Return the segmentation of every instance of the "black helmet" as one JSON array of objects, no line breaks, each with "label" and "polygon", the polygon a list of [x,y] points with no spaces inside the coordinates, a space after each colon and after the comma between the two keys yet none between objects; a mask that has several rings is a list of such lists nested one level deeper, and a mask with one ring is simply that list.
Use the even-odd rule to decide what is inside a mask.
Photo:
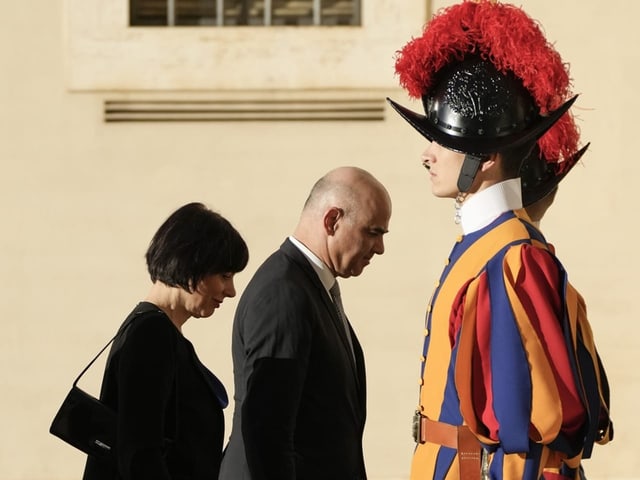
[{"label": "black helmet", "polygon": [[538,147],[536,146],[524,161],[520,169],[523,206],[527,207],[551,193],[583,155],[591,144],[587,144],[570,157],[559,163],[553,162],[549,162],[541,155]]},{"label": "black helmet", "polygon": [[[577,151],[579,133],[569,110],[577,97],[571,95],[568,65],[545,37],[538,23],[517,6],[491,0],[461,1],[437,12],[425,27],[421,36],[412,39],[397,53],[395,69],[400,81],[410,97],[422,99],[425,115],[416,113],[388,99],[393,108],[423,136],[445,147],[466,154],[458,182],[459,192],[468,192],[479,167],[491,154],[517,150],[518,155],[505,158],[524,158],[535,144],[539,145],[542,156],[550,161],[562,163]],[[515,171],[520,165],[511,165]]]},{"label": "black helmet", "polygon": [[568,110],[575,100],[575,96],[547,115],[541,116],[532,97],[519,79],[510,72],[502,74],[489,62],[474,54],[462,61],[447,65],[437,75],[432,89],[421,97],[426,115],[414,112],[388,98],[390,105],[424,137],[451,150],[476,156],[484,156],[529,143],[533,144]]}]

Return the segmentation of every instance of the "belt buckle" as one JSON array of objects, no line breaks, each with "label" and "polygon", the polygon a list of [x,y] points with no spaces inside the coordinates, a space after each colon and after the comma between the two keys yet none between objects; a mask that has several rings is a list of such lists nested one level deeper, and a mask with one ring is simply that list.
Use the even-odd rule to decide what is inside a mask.
[{"label": "belt buckle", "polygon": [[420,434],[421,414],[419,410],[416,410],[413,416],[412,421],[412,435],[415,443],[420,443]]},{"label": "belt buckle", "polygon": [[481,480],[489,480],[489,454],[486,448],[482,448],[481,453]]}]

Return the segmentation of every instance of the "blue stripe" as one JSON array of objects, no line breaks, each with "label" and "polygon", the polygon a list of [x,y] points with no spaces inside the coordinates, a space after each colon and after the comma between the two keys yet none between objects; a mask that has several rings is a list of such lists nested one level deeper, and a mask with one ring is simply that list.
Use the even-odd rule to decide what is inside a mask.
[{"label": "blue stripe", "polygon": [[460,409],[460,402],[455,383],[455,376],[457,356],[459,345],[460,328],[457,334],[455,345],[452,351],[450,363],[448,369],[446,382],[439,420],[446,423],[454,425],[462,425],[463,421]]},{"label": "blue stripe", "polygon": [[[430,300],[431,306],[435,305],[439,293],[442,286],[446,280],[451,270],[460,257],[480,238],[488,232],[505,222],[516,217],[514,211],[508,211],[501,215],[489,225],[477,231],[471,233],[462,237],[462,240],[454,245],[448,258],[449,262],[445,267],[440,277],[438,286],[434,291]],[[428,353],[431,335],[427,335],[424,339],[422,355],[426,358]],[[425,324],[426,328],[430,331],[432,322],[432,313],[430,312],[426,315]],[[425,362],[421,363],[420,379],[424,377]]]},{"label": "blue stripe", "polygon": [[538,473],[541,462],[541,458],[543,450],[543,445],[530,441],[530,446],[529,451],[526,457],[525,464],[522,480],[539,480]]},{"label": "blue stripe", "polygon": [[582,449],[582,458],[590,458],[595,440],[596,442],[599,426],[599,417],[602,406],[600,399],[599,388],[596,369],[598,369],[606,382],[606,375],[601,367],[599,358],[595,359],[598,363],[596,365],[582,337],[580,322],[576,325],[577,333],[576,349],[574,349],[568,309],[566,302],[566,292],[569,287],[568,276],[561,263],[556,258],[556,263],[561,276],[562,294],[564,310],[562,320],[562,327],[566,346],[575,384],[587,413],[587,421],[581,436],[579,433],[575,438],[569,438],[561,432],[555,440],[549,444],[550,448],[563,452],[570,457],[577,455]]},{"label": "blue stripe", "polygon": [[536,228],[532,225],[525,221],[520,222],[524,225],[530,237],[534,240],[536,240],[540,242],[546,246],[548,245],[546,240],[541,231]]},{"label": "blue stripe", "polygon": [[438,452],[435,466],[434,471],[433,480],[440,480],[445,478],[452,465],[453,461],[456,456],[457,450],[451,448],[445,447],[441,447]]},{"label": "blue stripe", "polygon": [[489,472],[489,476],[491,480],[503,480],[504,456],[504,452],[502,449],[498,448],[494,453],[490,466]]},{"label": "blue stripe", "polygon": [[[562,265],[556,260],[559,274],[561,278],[561,290],[563,302],[563,315],[560,321],[564,339],[567,350],[570,367],[572,371],[575,385],[577,390],[580,394],[584,405],[586,405],[585,394],[581,386],[580,375],[593,372],[592,368],[588,370],[585,366],[579,366],[577,362],[573,345],[572,333],[566,300],[566,294],[568,286],[568,277]],[[576,442],[576,439],[570,439],[561,432],[548,446],[554,450],[564,452],[567,456],[572,457],[580,453],[582,446],[582,440]],[[583,346],[581,341],[578,337],[578,349]],[[588,458],[589,452],[585,451],[587,455],[582,458]],[[586,407],[588,414],[589,407]],[[591,369],[591,372],[586,371]]]},{"label": "blue stripe", "polygon": [[[447,379],[439,421],[454,425],[461,425],[463,421],[460,409],[459,397],[455,385],[455,366],[458,349],[459,330],[454,349],[452,350],[451,360],[448,370]],[[434,479],[441,479],[445,477],[456,457],[457,450],[445,447],[441,447],[436,458],[436,462]]]},{"label": "blue stripe", "polygon": [[507,453],[523,453],[529,450],[529,431],[532,389],[527,357],[505,287],[503,273],[503,261],[506,250],[512,245],[507,245],[487,264],[487,273],[491,310],[490,342],[493,398],[493,407],[499,426],[499,436],[501,444]]}]

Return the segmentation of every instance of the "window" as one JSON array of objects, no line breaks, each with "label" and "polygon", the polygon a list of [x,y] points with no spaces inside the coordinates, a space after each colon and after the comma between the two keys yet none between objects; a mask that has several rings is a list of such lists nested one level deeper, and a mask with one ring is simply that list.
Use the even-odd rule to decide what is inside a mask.
[{"label": "window", "polygon": [[130,26],[278,26],[282,25],[301,26],[317,25],[334,26],[347,26],[360,25],[360,0],[130,0]]},{"label": "window", "polygon": [[[349,10],[348,19],[340,23],[345,17],[329,10],[318,26],[264,26],[264,16],[257,26],[239,26],[227,0],[219,4],[229,12],[225,25],[217,27],[215,10],[209,10],[192,21],[192,26],[153,26],[155,14],[155,25],[168,25],[167,0],[156,0],[162,8],[155,12],[151,9],[142,10],[143,0],[110,1],[102,0],[65,0],[64,18],[65,38],[65,74],[67,87],[72,91],[151,92],[161,97],[167,92],[180,92],[181,98],[192,96],[209,99],[213,93],[223,98],[229,97],[226,92],[271,92],[268,98],[284,99],[298,92],[371,92],[383,89],[399,90],[393,71],[394,51],[407,42],[408,32],[418,35],[427,16],[427,8],[434,1],[362,0],[345,0],[346,4],[331,3],[335,7],[351,5],[357,13]],[[142,26],[131,26],[131,7],[135,1],[140,8],[136,22]],[[185,11],[172,0],[173,15],[179,14],[181,24],[186,22]],[[272,6],[271,13],[279,0],[261,0]],[[213,25],[203,27],[206,17]],[[218,6],[217,0],[209,0],[209,5]],[[324,1],[320,5],[326,9],[330,5]],[[149,8],[151,0],[144,0]],[[273,18],[268,25],[276,24]]]}]

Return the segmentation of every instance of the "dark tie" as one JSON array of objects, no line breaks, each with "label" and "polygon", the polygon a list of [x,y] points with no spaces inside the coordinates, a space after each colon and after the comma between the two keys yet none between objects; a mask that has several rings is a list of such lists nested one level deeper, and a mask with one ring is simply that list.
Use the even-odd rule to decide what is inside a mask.
[{"label": "dark tie", "polygon": [[343,324],[352,355],[355,362],[355,356],[353,348],[351,336],[348,321],[342,304],[341,297],[340,289],[337,280],[336,280],[330,290],[330,293],[338,314]]}]

